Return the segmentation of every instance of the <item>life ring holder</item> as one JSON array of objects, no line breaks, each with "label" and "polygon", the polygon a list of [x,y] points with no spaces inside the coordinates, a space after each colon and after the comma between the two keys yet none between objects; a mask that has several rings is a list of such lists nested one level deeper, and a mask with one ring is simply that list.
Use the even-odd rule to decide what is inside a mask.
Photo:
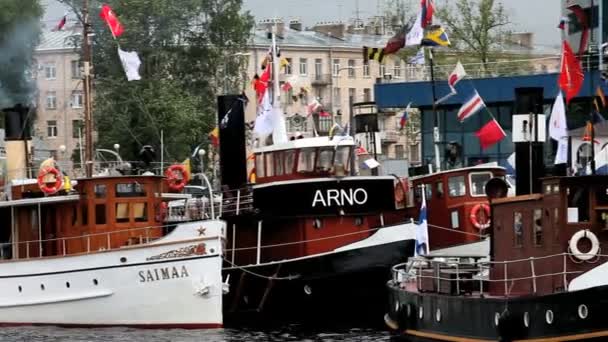
[{"label": "life ring holder", "polygon": [[[46,167],[39,171],[37,181],[38,185],[41,191],[48,195],[54,194],[58,192],[62,188],[63,182],[63,178],[60,171],[53,167]],[[44,179],[48,175],[55,175],[55,181],[52,186],[48,186]]]},{"label": "life ring holder", "polygon": [[[189,174],[184,165],[180,164],[174,164],[167,169],[165,173],[167,183],[170,189],[177,192],[181,192],[189,180]],[[176,174],[181,174],[181,177]]]},{"label": "life ring holder", "polygon": [[[484,203],[478,203],[471,209],[470,216],[470,220],[473,225],[478,229],[480,230],[484,230],[490,227],[491,221],[491,214],[489,205]],[[477,216],[479,212],[482,208],[483,209],[488,219],[486,223],[480,223]]]},{"label": "life ring holder", "polygon": [[[569,254],[573,262],[580,263],[585,261],[590,263],[597,262],[599,258],[594,261],[591,260],[599,254],[601,249],[599,245],[599,241],[596,235],[588,229],[583,229],[573,234],[569,241],[568,248]],[[587,253],[582,253],[578,248],[578,242],[583,238],[587,238],[591,243],[591,248]],[[578,261],[574,260],[578,258]]]}]

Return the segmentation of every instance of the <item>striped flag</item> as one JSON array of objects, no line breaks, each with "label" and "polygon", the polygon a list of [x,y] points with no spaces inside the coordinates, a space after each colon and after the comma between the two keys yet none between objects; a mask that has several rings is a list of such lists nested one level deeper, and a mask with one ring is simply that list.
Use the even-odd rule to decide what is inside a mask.
[{"label": "striped flag", "polygon": [[372,48],[364,46],[363,51],[364,63],[367,64],[369,60],[375,60],[379,62],[380,63],[382,63],[384,59],[384,49],[380,48]]},{"label": "striped flag", "polygon": [[421,48],[415,55],[408,59],[408,64],[420,65],[424,65],[425,63],[425,55],[424,48]]},{"label": "striped flag", "polygon": [[458,112],[457,116],[459,121],[462,122],[479,111],[480,110],[485,107],[485,103],[476,90],[475,89],[473,96],[466,101],[462,106]]}]

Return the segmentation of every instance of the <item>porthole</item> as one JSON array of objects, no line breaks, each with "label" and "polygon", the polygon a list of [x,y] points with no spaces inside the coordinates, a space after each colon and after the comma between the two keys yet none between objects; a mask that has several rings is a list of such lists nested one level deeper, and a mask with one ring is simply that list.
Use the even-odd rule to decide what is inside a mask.
[{"label": "porthole", "polygon": [[394,310],[395,313],[398,313],[400,310],[400,306],[399,301],[395,301]]},{"label": "porthole", "polygon": [[93,283],[94,285],[98,285],[98,280],[97,279],[93,279]]},{"label": "porthole", "polygon": [[312,220],[312,224],[313,228],[317,229],[321,229],[322,227],[322,223],[321,219],[317,219],[319,218]]},{"label": "porthole", "polygon": [[305,294],[310,295],[312,294],[312,290],[310,286],[309,285],[305,285],[303,288],[303,289],[305,293]]},{"label": "porthole", "polygon": [[215,249],[214,248],[210,248],[210,252],[211,254],[215,253]]},{"label": "porthole", "polygon": [[552,311],[553,310],[547,310],[545,316],[547,324],[552,324],[554,319],[554,315]]},{"label": "porthole", "polygon": [[66,287],[69,288],[70,288],[70,283],[68,282],[66,282]]},{"label": "porthole", "polygon": [[20,284],[18,287],[18,291],[21,292],[22,292],[22,287]]},{"label": "porthole", "polygon": [[407,304],[406,309],[407,316],[408,318],[411,317],[412,313],[412,308],[410,304]]},{"label": "porthole", "polygon": [[500,315],[497,311],[494,316],[494,322],[495,326],[498,326],[499,324],[500,319]]},{"label": "porthole", "polygon": [[440,322],[442,317],[441,314],[441,312],[439,308],[437,308],[435,318],[437,322]]},{"label": "porthole", "polygon": [[529,327],[530,321],[530,317],[528,312],[525,312],[523,317],[523,321],[524,325],[526,328]]},{"label": "porthole", "polygon": [[424,314],[423,309],[422,305],[421,307],[420,305],[418,313],[419,319],[422,319]]},{"label": "porthole", "polygon": [[586,305],[584,304],[580,304],[578,308],[578,314],[581,319],[586,319],[588,316],[588,309]]},{"label": "porthole", "polygon": [[45,285],[43,284],[40,285],[41,290],[45,290]]},{"label": "porthole", "polygon": [[125,263],[127,260],[127,258],[125,257],[121,257],[120,260],[121,263]]}]

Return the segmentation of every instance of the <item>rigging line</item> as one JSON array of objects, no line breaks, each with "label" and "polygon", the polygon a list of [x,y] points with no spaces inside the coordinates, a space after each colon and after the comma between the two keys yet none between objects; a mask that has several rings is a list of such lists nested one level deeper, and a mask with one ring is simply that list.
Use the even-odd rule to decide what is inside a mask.
[{"label": "rigging line", "polygon": [[[132,97],[138,104],[138,105],[142,111],[143,112],[147,115],[151,122],[154,128],[154,130],[159,139],[159,141],[161,140],[160,129],[156,121],[145,105],[142,98],[137,94],[132,93],[134,92],[130,92],[130,93]],[[164,154],[165,152],[167,156],[170,160],[172,158],[170,154],[166,148],[167,144],[163,144]]]},{"label": "rigging line", "polygon": [[[267,276],[248,270],[247,267],[237,265],[233,263],[226,258],[224,258],[224,261],[229,264],[234,268],[238,269],[244,272],[260,278],[271,280],[293,280],[297,279],[301,277],[301,275],[292,275],[285,277]],[[257,266],[255,265],[250,265],[253,266]]]}]

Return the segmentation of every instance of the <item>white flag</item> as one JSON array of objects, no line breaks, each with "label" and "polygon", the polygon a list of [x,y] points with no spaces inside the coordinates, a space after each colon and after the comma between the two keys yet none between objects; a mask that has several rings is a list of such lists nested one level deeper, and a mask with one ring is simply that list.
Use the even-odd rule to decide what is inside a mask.
[{"label": "white flag", "polygon": [[139,72],[139,66],[142,64],[136,52],[128,52],[124,51],[119,48],[118,51],[119,57],[121,61],[122,65],[127,77],[128,81],[137,80],[141,79]]},{"label": "white flag", "polygon": [[412,57],[409,59],[408,60],[408,64],[421,65],[425,65],[425,60],[424,47],[421,47],[417,54]]},{"label": "white flag", "polygon": [[462,64],[458,61],[456,66],[452,73],[449,75],[448,80],[448,84],[450,87],[452,91],[452,93],[456,93],[455,87],[456,83],[457,83],[467,75]]},{"label": "white flag", "polygon": [[563,137],[568,137],[568,131],[565,110],[564,102],[561,91],[559,91],[554,103],[551,114],[549,124],[549,134],[551,138],[560,142]]},{"label": "white flag", "polygon": [[567,163],[568,155],[568,137],[564,137],[559,140],[558,141],[558,147],[554,163],[554,165]]},{"label": "white flag", "polygon": [[425,190],[423,187],[422,192],[422,200],[419,217],[419,221],[416,230],[416,237],[414,253],[415,256],[424,255],[429,253],[429,238],[427,218],[427,211],[425,195]]},{"label": "white flag", "polygon": [[258,115],[255,122],[254,128],[254,132],[260,136],[264,136],[269,134],[273,132],[272,107],[270,103],[269,94],[267,90],[262,98],[262,102],[259,107]]},{"label": "white flag", "polygon": [[417,17],[416,21],[415,22],[410,30],[406,35],[405,44],[405,46],[416,46],[421,44],[424,35],[424,31],[421,24],[422,10]]}]

